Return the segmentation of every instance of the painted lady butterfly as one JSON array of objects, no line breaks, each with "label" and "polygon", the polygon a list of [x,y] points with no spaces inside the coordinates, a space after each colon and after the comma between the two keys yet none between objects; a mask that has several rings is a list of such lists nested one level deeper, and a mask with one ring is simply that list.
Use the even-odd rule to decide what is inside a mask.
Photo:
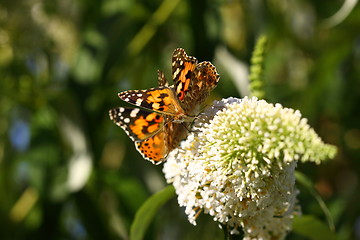
[{"label": "painted lady butterfly", "polygon": [[209,62],[203,62],[199,63],[195,57],[188,56],[183,48],[176,48],[172,57],[172,71],[173,85],[170,86],[163,73],[158,70],[158,81],[159,87],[145,90],[132,90],[119,93],[118,96],[124,101],[142,108],[126,108],[122,107],[111,109],[109,112],[110,119],[124,130],[135,143],[137,149],[145,159],[157,164],[165,161],[168,154],[171,150],[178,146],[179,142],[186,137],[188,130],[187,130],[199,110],[200,104],[203,103],[210,93],[216,86],[219,80],[219,76],[216,71],[216,68]]}]

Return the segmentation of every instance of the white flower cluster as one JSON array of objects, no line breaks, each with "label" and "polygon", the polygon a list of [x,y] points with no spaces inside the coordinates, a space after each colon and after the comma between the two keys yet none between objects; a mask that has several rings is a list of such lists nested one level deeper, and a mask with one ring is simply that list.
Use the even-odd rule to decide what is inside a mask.
[{"label": "white flower cluster", "polygon": [[244,239],[282,239],[290,229],[293,217],[297,212],[294,170],[298,161],[312,161],[319,163],[324,159],[333,157],[336,152],[335,147],[324,144],[301,116],[300,112],[285,108],[279,104],[273,105],[256,98],[247,98],[241,99],[230,98],[217,102],[198,117],[194,124],[192,133],[181,143],[180,147],[171,152],[165,165],[163,171],[168,182],[174,184],[180,206],[184,206],[190,222],[195,225],[197,216],[202,212],[209,214],[217,221],[230,227],[235,234],[240,226],[244,234]]}]

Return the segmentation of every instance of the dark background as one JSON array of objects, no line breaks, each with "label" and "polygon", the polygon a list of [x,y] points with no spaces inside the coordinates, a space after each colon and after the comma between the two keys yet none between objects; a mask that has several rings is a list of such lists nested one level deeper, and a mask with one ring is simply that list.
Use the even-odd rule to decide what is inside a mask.
[{"label": "dark background", "polygon": [[[312,164],[299,164],[298,169],[312,179],[315,186],[331,211],[339,239],[360,238],[359,170],[360,134],[360,5],[351,6],[351,1],[298,1],[176,0],[31,0],[3,0],[0,6],[0,239],[127,239],[130,225],[137,210],[146,199],[166,185],[160,167],[143,160],[126,134],[108,119],[108,109],[127,105],[117,97],[117,92],[132,89],[146,89],[157,85],[157,69],[163,70],[167,78],[171,78],[171,54],[176,47],[184,47],[189,55],[196,56],[200,61],[209,60],[215,64],[221,77],[218,87],[213,91],[209,101],[229,97],[242,97],[248,94],[247,78],[241,64],[248,68],[256,40],[264,33],[268,38],[263,74],[267,101],[300,110],[324,141],[338,146],[337,157],[319,166]],[[158,214],[146,235],[146,239],[222,239],[222,232],[209,216],[200,216],[197,227],[188,223],[183,209],[179,208],[174,197]],[[325,222],[323,213],[312,195],[302,188],[299,197],[303,212],[314,215]],[[303,239],[292,232],[287,239]]]}]

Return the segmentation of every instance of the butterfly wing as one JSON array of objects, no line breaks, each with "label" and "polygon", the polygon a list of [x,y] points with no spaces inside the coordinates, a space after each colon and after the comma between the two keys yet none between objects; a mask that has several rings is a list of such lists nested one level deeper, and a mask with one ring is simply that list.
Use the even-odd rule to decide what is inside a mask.
[{"label": "butterfly wing", "polygon": [[201,62],[200,65],[195,57],[188,56],[183,49],[179,48],[174,51],[172,59],[172,74],[174,85],[170,86],[163,73],[158,70],[158,81],[159,87],[145,90],[133,90],[119,93],[118,95],[122,100],[145,109],[136,108],[132,109],[128,108],[116,108],[109,111],[110,117],[117,125],[121,127],[134,142],[137,149],[145,159],[157,164],[164,162],[170,151],[177,147],[180,141],[186,137],[190,124],[191,116],[197,114],[197,108],[208,96],[219,81],[219,77],[214,66],[209,62]]},{"label": "butterfly wing", "polygon": [[114,123],[122,128],[133,141],[141,141],[149,138],[158,133],[163,128],[164,124],[164,117],[160,114],[153,112],[146,111],[138,108],[126,108],[120,107],[109,110],[109,114],[110,118]]},{"label": "butterfly wing", "polygon": [[187,55],[184,49],[179,48],[174,51],[172,59],[172,69],[174,85],[175,92],[179,100],[180,104],[184,110],[188,115],[193,115],[197,114],[197,107],[206,100],[210,93],[216,86],[219,80],[219,76],[217,72],[215,67],[209,62],[202,62],[198,64],[197,58]]},{"label": "butterfly wing", "polygon": [[180,141],[186,138],[189,132],[189,130],[188,129],[191,123],[187,122],[178,123],[174,122],[168,122],[164,127],[165,137],[165,141],[167,145],[168,152],[179,146]]},{"label": "butterfly wing", "polygon": [[169,85],[169,84],[163,72],[159,70],[157,71],[158,75],[158,84],[159,86],[163,86],[168,87]]},{"label": "butterfly wing", "polygon": [[158,132],[154,135],[147,139],[143,141],[134,142],[137,149],[141,154],[143,158],[157,165],[165,161],[167,156],[169,152],[166,141],[165,140],[165,134],[163,128],[162,130]]},{"label": "butterfly wing", "polygon": [[180,141],[186,138],[188,131],[185,126],[185,125],[190,123],[177,123],[170,121],[165,124],[163,129],[151,137],[143,141],[135,142],[135,145],[138,151],[140,152],[144,159],[148,160],[157,165],[165,161],[170,151],[177,147],[179,145]]},{"label": "butterfly wing", "polygon": [[[194,76],[195,76],[193,80],[192,91],[188,92],[190,93],[185,96],[185,102],[187,103],[196,102],[199,104],[203,103],[210,94],[211,91],[216,87],[219,80],[219,74],[218,74],[214,65],[207,61],[204,61],[197,65],[195,70],[194,71]],[[189,109],[189,112],[191,112],[191,109]]]},{"label": "butterfly wing", "polygon": [[165,87],[161,86],[161,87],[144,90],[133,90],[122,92],[118,94],[119,98],[126,102],[130,103],[143,108],[163,114],[175,116],[180,115],[184,115],[184,112],[178,101],[176,97],[173,89],[169,87]]},{"label": "butterfly wing", "polygon": [[178,98],[181,102],[185,102],[185,97],[189,91],[192,91],[192,87],[194,76],[194,71],[198,62],[196,58],[187,55],[184,49],[178,48],[174,50],[172,58],[172,75],[174,84],[174,88]]},{"label": "butterfly wing", "polygon": [[165,122],[171,121],[171,117],[165,117],[161,114],[155,112],[151,112],[137,108],[126,108],[120,107],[109,110],[110,119],[114,121],[114,123],[121,127],[135,143],[136,148],[146,160],[150,161],[154,164],[159,164],[165,161],[166,157],[169,152],[168,141],[169,136],[165,139],[166,135],[164,131]]}]

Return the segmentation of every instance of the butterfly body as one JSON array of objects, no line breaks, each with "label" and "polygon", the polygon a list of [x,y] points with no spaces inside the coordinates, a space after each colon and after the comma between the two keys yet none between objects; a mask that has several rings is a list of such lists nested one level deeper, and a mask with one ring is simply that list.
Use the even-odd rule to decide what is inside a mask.
[{"label": "butterfly body", "polygon": [[120,126],[135,143],[137,149],[145,159],[150,161],[155,164],[165,161],[168,154],[171,150],[178,146],[179,142],[187,135],[189,126],[198,112],[199,107],[209,95],[212,89],[216,87],[219,77],[214,66],[209,62],[204,62],[198,63],[196,58],[187,55],[183,49],[179,48],[174,51],[172,59],[172,71],[173,85],[170,86],[163,73],[158,70],[158,81],[159,87],[142,90],[131,90],[119,93],[119,98],[140,108],[126,108],[120,107],[109,110],[110,119]]}]

